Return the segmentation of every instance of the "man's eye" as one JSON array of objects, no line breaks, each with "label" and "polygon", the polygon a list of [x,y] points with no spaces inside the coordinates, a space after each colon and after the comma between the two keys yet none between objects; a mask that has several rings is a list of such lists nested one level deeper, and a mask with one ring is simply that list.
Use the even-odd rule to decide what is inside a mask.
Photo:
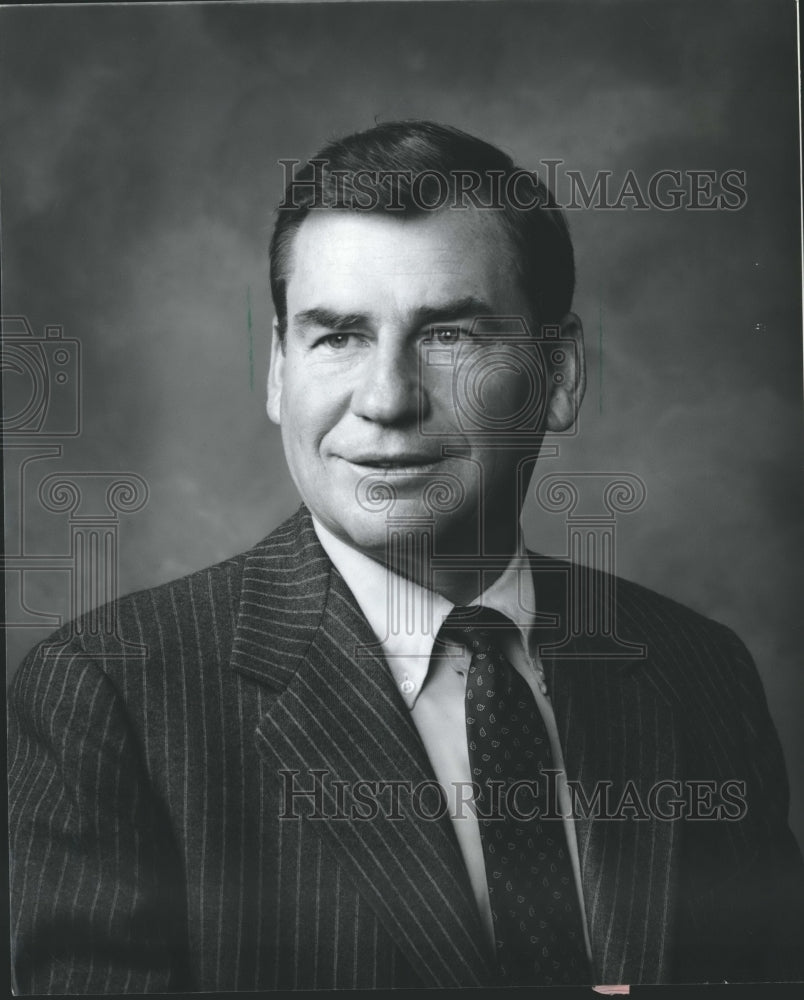
[{"label": "man's eye", "polygon": [[355,336],[352,332],[334,332],[322,336],[317,342],[317,346],[320,345],[334,349],[342,349],[348,346],[350,342]]},{"label": "man's eye", "polygon": [[450,344],[457,343],[466,332],[463,328],[457,325],[441,325],[430,328],[430,338],[442,344]]}]

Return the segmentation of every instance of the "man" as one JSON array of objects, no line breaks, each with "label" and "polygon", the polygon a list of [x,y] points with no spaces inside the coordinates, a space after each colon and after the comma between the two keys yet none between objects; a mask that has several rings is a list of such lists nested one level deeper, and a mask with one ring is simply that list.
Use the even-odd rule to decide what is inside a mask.
[{"label": "man", "polygon": [[[798,978],[803,874],[800,854],[788,828],[785,768],[755,668],[740,641],[729,630],[643,588],[524,552],[517,520],[544,433],[571,428],[585,389],[581,321],[572,313],[573,255],[566,224],[544,187],[498,150],[462,132],[427,122],[389,123],[331,144],[289,180],[270,250],[275,317],[267,412],[280,426],[289,469],[305,504],[253,550],[207,570],[118,602],[116,639],[72,627],[31,653],[16,677],[11,704],[12,925],[17,986],[21,993],[680,982]],[[573,628],[583,599],[593,621],[614,621],[622,655],[612,655],[598,630]]]}]

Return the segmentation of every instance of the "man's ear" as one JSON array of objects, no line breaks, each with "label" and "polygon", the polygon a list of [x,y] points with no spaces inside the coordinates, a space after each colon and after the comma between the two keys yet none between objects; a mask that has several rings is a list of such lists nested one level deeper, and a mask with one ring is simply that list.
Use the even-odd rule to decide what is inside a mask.
[{"label": "man's ear", "polygon": [[276,424],[280,424],[281,416],[281,401],[284,373],[285,352],[284,343],[279,334],[278,320],[274,316],[272,334],[271,352],[267,383],[267,396],[266,409],[268,417]]},{"label": "man's ear", "polygon": [[547,431],[567,431],[575,421],[586,388],[585,360],[582,324],[578,316],[570,311],[560,323],[560,341],[566,342],[563,348],[560,343],[545,341],[548,382],[548,392],[546,426]]}]

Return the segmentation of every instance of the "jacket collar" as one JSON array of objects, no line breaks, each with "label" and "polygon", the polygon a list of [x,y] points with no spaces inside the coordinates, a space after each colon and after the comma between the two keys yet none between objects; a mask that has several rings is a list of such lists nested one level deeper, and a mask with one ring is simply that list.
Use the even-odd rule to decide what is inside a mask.
[{"label": "jacket collar", "polygon": [[311,645],[321,627],[331,582],[331,563],[318,542],[310,516],[305,507],[301,507],[292,517],[246,554],[232,650],[231,664],[234,669],[278,691],[283,690],[305,660]]}]

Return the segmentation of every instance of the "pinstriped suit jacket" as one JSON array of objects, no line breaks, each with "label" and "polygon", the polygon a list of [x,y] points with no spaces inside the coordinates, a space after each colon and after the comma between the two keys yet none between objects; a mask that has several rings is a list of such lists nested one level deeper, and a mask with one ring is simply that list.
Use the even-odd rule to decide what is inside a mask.
[{"label": "pinstriped suit jacket", "polygon": [[[491,977],[469,883],[449,819],[425,822],[400,795],[401,819],[315,818],[300,799],[296,818],[282,818],[282,771],[297,772],[296,786],[311,787],[313,770],[341,782],[433,779],[427,756],[383,661],[370,648],[376,641],[349,590],[319,545],[305,508],[252,550],[215,567],[117,602],[118,633],[129,645],[67,629],[33,651],[17,673],[10,698],[10,820],[12,859],[12,921],[16,990],[27,993],[481,985]],[[644,802],[651,786],[661,780],[745,780],[748,809],[740,821],[581,818],[576,823],[596,982],[652,982],[799,978],[802,860],[788,827],[784,764],[755,668],[740,641],[728,630],[641,587],[621,581],[600,591],[615,599],[619,636],[648,648],[641,661],[592,660],[580,640],[544,657],[569,775],[589,789],[602,780],[621,791],[630,779]],[[556,615],[558,637],[566,623],[567,566],[540,558],[533,563],[539,610]]]}]

